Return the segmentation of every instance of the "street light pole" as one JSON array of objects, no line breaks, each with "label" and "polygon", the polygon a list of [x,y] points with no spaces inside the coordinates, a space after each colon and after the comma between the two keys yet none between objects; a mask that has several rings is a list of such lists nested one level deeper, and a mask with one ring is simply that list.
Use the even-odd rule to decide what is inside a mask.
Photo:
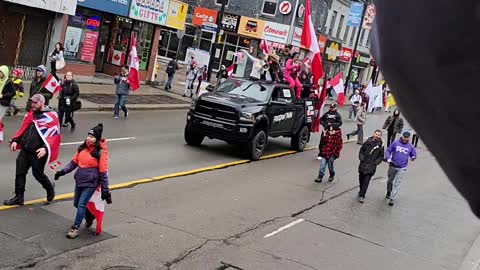
[{"label": "street light pole", "polygon": [[292,13],[293,13],[292,19],[291,22],[290,29],[287,41],[288,41],[288,44],[292,44],[293,39],[295,31],[295,22],[296,20],[299,3],[299,0],[296,0],[295,8]]},{"label": "street light pole", "polygon": [[212,73],[213,65],[216,51],[220,46],[219,38],[221,30],[221,26],[223,19],[226,4],[227,0],[221,0],[222,2],[221,8],[219,13],[218,16],[217,23],[217,27],[215,37],[215,41],[211,48],[209,61],[207,73],[208,77],[208,81],[210,81]]},{"label": "street light pole", "polygon": [[347,92],[348,86],[350,81],[351,75],[353,68],[353,59],[355,56],[357,52],[358,45],[362,29],[364,17],[366,12],[366,8],[367,8],[365,5],[366,3],[362,1],[359,1],[362,3],[363,7],[362,16],[361,15],[362,21],[360,24],[353,51],[352,55],[352,59],[351,59],[347,76],[345,82],[344,94],[348,93]]}]

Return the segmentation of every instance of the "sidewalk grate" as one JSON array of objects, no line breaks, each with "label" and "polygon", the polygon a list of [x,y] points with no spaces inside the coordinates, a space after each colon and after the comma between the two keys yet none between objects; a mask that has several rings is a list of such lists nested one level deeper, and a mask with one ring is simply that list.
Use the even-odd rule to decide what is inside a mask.
[{"label": "sidewalk grate", "polygon": [[[165,95],[129,95],[127,99],[127,105],[130,104],[187,104],[188,102]],[[110,94],[84,94],[80,95],[80,99],[86,100],[93,103],[100,104],[115,104],[116,99],[116,95]]]}]

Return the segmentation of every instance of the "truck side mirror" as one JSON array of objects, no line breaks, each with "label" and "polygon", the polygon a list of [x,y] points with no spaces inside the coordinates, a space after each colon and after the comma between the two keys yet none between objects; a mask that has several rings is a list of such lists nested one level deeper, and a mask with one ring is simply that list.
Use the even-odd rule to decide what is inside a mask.
[{"label": "truck side mirror", "polygon": [[209,84],[206,88],[207,91],[209,92],[213,92],[214,90],[214,86],[211,84]]}]

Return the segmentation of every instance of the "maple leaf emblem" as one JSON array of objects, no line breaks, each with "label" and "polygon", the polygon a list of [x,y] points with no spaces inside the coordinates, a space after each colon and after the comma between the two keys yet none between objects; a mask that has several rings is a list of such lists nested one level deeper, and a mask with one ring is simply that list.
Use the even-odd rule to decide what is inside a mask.
[{"label": "maple leaf emblem", "polygon": [[51,81],[51,86],[54,87],[58,86],[57,85],[57,83],[53,81],[52,83]]}]

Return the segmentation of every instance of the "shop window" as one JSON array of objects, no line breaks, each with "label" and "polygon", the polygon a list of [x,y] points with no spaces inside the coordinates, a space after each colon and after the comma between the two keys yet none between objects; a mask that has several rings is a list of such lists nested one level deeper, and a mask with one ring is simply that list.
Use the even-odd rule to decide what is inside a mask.
[{"label": "shop window", "polygon": [[347,26],[345,31],[344,34],[342,41],[346,42],[348,37],[348,35],[350,31],[351,27],[350,29],[350,26]]},{"label": "shop window", "polygon": [[135,33],[136,31],[136,39],[137,53],[140,59],[140,70],[147,70],[148,68],[149,60],[152,46],[153,38],[155,27],[154,25],[142,22],[136,22],[134,28]]},{"label": "shop window", "polygon": [[265,15],[271,16],[275,16],[276,14],[277,7],[278,1],[276,0],[264,0],[263,4],[262,13]]},{"label": "shop window", "polygon": [[233,35],[227,34],[226,36],[225,43],[233,45],[237,45],[239,37],[235,35]]},{"label": "shop window", "polygon": [[345,17],[344,15],[341,15],[339,23],[336,34],[336,36],[334,37],[339,38],[340,38],[341,30],[342,30]]},{"label": "shop window", "polygon": [[205,39],[212,40],[213,36],[213,33],[207,32],[202,32],[202,39]]},{"label": "shop window", "polygon": [[195,38],[192,36],[184,35],[182,39],[182,40],[179,52],[178,53],[178,58],[176,58],[180,61],[185,61],[186,56],[186,52],[189,47],[193,47],[194,41]]},{"label": "shop window", "polygon": [[99,29],[103,21],[111,19],[107,16],[104,16],[103,13],[83,8],[78,8],[75,16],[69,16],[68,19],[67,28],[65,34],[64,48],[65,47],[64,57],[69,60],[77,60],[92,63],[94,62],[97,49],[97,42],[99,38]]},{"label": "shop window", "polygon": [[210,40],[201,39],[199,46],[199,49],[202,50],[206,51],[210,51],[211,47],[211,43],[212,44]]},{"label": "shop window", "polygon": [[131,19],[116,16],[113,21],[112,28],[110,36],[110,45],[108,51],[108,63],[118,66],[122,66],[126,64],[130,43],[130,38],[133,26],[133,23]]},{"label": "shop window", "polygon": [[179,39],[176,33],[176,31],[166,30],[162,30],[160,36],[159,46],[158,51],[158,55],[164,57],[172,58],[176,58],[177,57],[177,53],[179,46]]},{"label": "shop window", "polygon": [[333,30],[335,25],[336,19],[338,15],[337,11],[333,11],[332,17],[330,23],[330,25],[328,33],[329,36],[332,36]]},{"label": "shop window", "polygon": [[225,5],[228,6],[229,5],[229,1],[231,0],[215,0],[215,4],[218,5],[222,5],[222,2],[225,2]]}]

